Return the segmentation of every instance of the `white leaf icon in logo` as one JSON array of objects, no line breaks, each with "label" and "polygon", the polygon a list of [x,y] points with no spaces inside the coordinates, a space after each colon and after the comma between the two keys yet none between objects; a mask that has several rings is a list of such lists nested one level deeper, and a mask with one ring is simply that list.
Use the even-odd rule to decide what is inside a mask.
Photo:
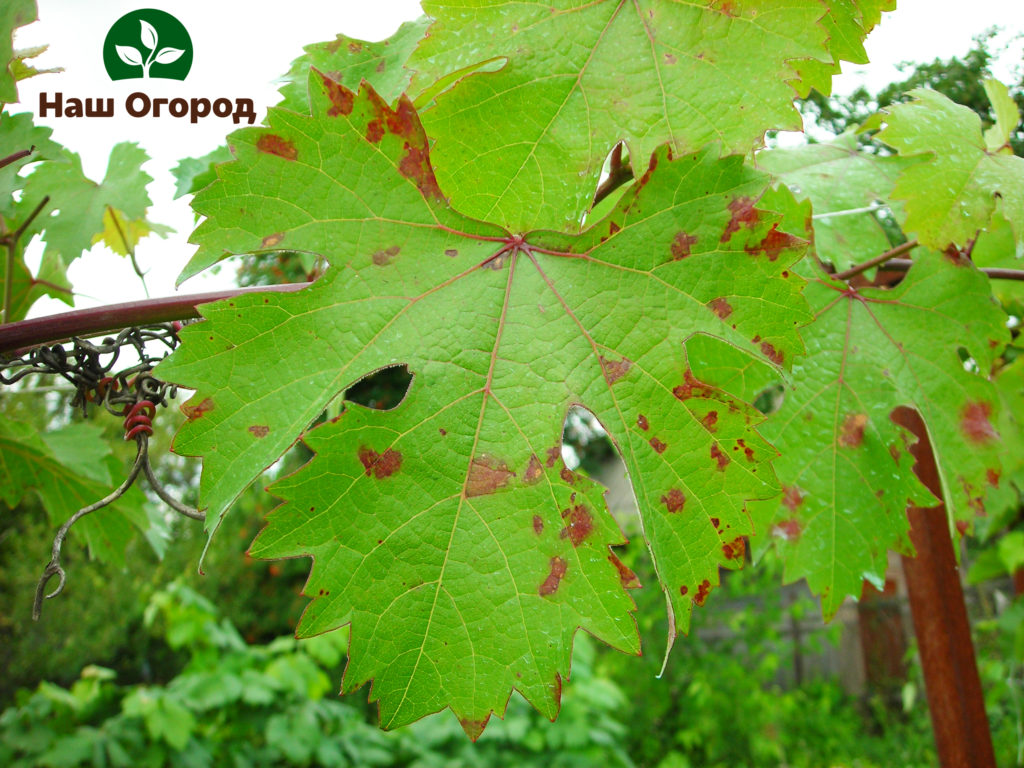
[{"label": "white leaf icon in logo", "polygon": [[129,65],[136,66],[143,66],[143,61],[141,55],[138,50],[130,46],[116,45],[115,48],[118,55],[122,61]]},{"label": "white leaf icon in logo", "polygon": [[143,46],[151,51],[156,49],[158,41],[157,33],[153,26],[144,20],[140,20],[141,33],[140,38]]},{"label": "white leaf icon in logo", "polygon": [[179,59],[183,54],[185,50],[181,49],[167,47],[158,52],[155,58],[155,62],[161,64],[169,64]]}]

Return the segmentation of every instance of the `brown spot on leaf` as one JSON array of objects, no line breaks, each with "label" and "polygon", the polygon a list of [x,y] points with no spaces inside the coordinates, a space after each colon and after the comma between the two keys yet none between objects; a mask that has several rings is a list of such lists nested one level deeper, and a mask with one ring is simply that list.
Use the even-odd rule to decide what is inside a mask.
[{"label": "brown spot on leaf", "polygon": [[660,500],[666,507],[669,513],[676,513],[682,510],[686,501],[685,496],[681,490],[673,487],[667,494],[662,496]]},{"label": "brown spot on leaf", "polygon": [[864,434],[868,419],[867,415],[862,413],[853,413],[846,416],[840,429],[838,444],[843,447],[858,448],[863,442]]},{"label": "brown spot on leaf", "polygon": [[765,356],[774,363],[778,365],[782,365],[784,358],[784,353],[778,350],[770,343],[766,341],[762,341],[760,344],[760,348]]},{"label": "brown spot on leaf", "polygon": [[563,481],[569,484],[574,484],[578,476],[567,467],[563,466],[560,472],[560,476]]},{"label": "brown spot on leaf", "polygon": [[701,420],[702,425],[710,432],[715,432],[718,419],[717,411],[711,410]]},{"label": "brown spot on leaf", "polygon": [[386,249],[379,250],[372,254],[372,259],[374,264],[380,266],[384,266],[391,263],[401,250],[399,246],[391,246]]},{"label": "brown spot on leaf", "polygon": [[462,718],[459,722],[465,732],[472,742],[476,742],[483,732],[487,724],[489,718],[489,714],[488,717],[481,720],[477,719]]},{"label": "brown spot on leaf", "polygon": [[691,255],[691,250],[697,241],[697,237],[689,234],[683,231],[679,231],[675,236],[671,244],[670,249],[673,260],[680,260]]},{"label": "brown spot on leaf", "polygon": [[703,606],[711,590],[711,585],[709,580],[705,578],[698,587],[697,593],[694,599],[694,603],[698,606]]},{"label": "brown spot on leaf", "polygon": [[640,588],[641,584],[636,574],[628,567],[614,554],[609,554],[608,559],[615,567],[619,575],[621,585],[625,589],[633,589]]},{"label": "brown spot on leaf", "polygon": [[366,476],[373,476],[377,479],[383,479],[390,476],[399,470],[403,458],[401,453],[389,448],[382,454],[378,454],[374,449],[364,446],[359,448],[357,455],[364,468]]},{"label": "brown spot on leaf", "polygon": [[743,451],[746,459],[750,462],[754,462],[754,452],[752,448],[746,445],[744,439],[738,439],[737,442],[737,447]]},{"label": "brown spot on leaf", "polygon": [[642,414],[638,414],[637,424],[641,430],[646,431],[649,429],[649,423],[647,417]]},{"label": "brown spot on leaf", "polygon": [[658,152],[652,153],[648,168],[643,174],[637,182],[634,189],[638,191],[647,184],[658,164]]},{"label": "brown spot on leaf", "polygon": [[677,63],[677,59],[674,55],[670,53],[666,53],[664,57],[668,65],[673,65]]},{"label": "brown spot on leaf", "polygon": [[593,518],[589,510],[583,505],[576,505],[568,512],[568,524],[560,531],[560,538],[568,538],[575,548],[592,533],[594,528]]},{"label": "brown spot on leaf", "polygon": [[797,486],[784,486],[784,492],[782,502],[785,507],[795,512],[800,506],[803,500],[803,493]]},{"label": "brown spot on leaf", "polygon": [[617,234],[621,229],[620,225],[613,221],[609,222],[609,236]]},{"label": "brown spot on leaf", "polygon": [[256,438],[264,438],[269,432],[269,426],[265,425],[252,425],[248,427],[248,431]]},{"label": "brown spot on leaf", "polygon": [[181,411],[185,416],[188,421],[193,421],[201,417],[206,413],[213,410],[215,406],[211,398],[206,398],[196,405],[192,405],[187,403],[181,407]]},{"label": "brown spot on leaf", "polygon": [[657,437],[650,438],[649,442],[653,449],[659,454],[664,453],[668,446]]},{"label": "brown spot on leaf", "polygon": [[898,464],[900,459],[900,452],[898,447],[894,442],[888,446],[888,450],[890,454],[894,461]]},{"label": "brown spot on leaf", "polygon": [[742,559],[745,554],[745,539],[741,536],[731,542],[723,544],[722,548],[724,557],[728,560],[733,560]]},{"label": "brown spot on leaf", "polygon": [[990,468],[986,470],[986,478],[990,486],[994,488],[998,488],[1000,479],[1000,472],[995,469]]},{"label": "brown spot on leaf", "polygon": [[961,414],[960,427],[967,437],[974,443],[981,444],[997,439],[998,435],[990,420],[991,412],[991,404],[979,401],[966,404]]},{"label": "brown spot on leaf", "polygon": [[567,562],[560,557],[555,556],[550,559],[549,574],[540,586],[538,590],[539,595],[543,596],[547,596],[556,592],[559,586],[561,579],[565,576],[567,568]]},{"label": "brown spot on leaf", "polygon": [[681,587],[680,585],[680,595],[685,597],[688,593],[688,588],[686,585],[682,585]]},{"label": "brown spot on leaf", "polygon": [[524,483],[531,485],[539,481],[543,473],[541,464],[537,456],[533,453],[529,461],[523,477]]},{"label": "brown spot on leaf", "polygon": [[262,134],[258,140],[256,146],[258,151],[265,153],[274,155],[293,162],[297,156],[297,151],[292,141],[281,137],[275,134]]},{"label": "brown spot on leaf", "polygon": [[366,130],[365,137],[368,142],[376,144],[380,142],[384,134],[384,126],[382,120],[379,119],[375,119],[368,122]]},{"label": "brown spot on leaf", "polygon": [[717,443],[712,443],[710,450],[710,457],[717,462],[717,471],[724,471],[730,462],[729,457],[723,452],[722,452]]},{"label": "brown spot on leaf", "polygon": [[772,535],[787,541],[795,541],[800,538],[802,531],[802,526],[797,520],[784,520],[775,525],[772,529]]},{"label": "brown spot on leaf", "polygon": [[261,248],[272,248],[278,245],[284,238],[284,233],[278,232],[264,237],[261,243]]},{"label": "brown spot on leaf", "polygon": [[407,142],[404,146],[405,154],[399,162],[398,170],[401,174],[415,183],[417,187],[425,197],[439,199],[443,198],[429,161],[429,153],[425,146],[414,145]]},{"label": "brown spot on leaf", "polygon": [[551,469],[561,457],[561,445],[557,445],[548,449],[546,453],[546,466]]},{"label": "brown spot on leaf", "polygon": [[544,525],[542,518],[538,515],[534,515],[532,520],[532,524],[533,530],[536,535],[540,535],[543,531]]},{"label": "brown spot on leaf", "polygon": [[761,242],[755,245],[748,245],[744,250],[753,256],[762,251],[770,261],[775,261],[783,250],[798,247],[805,244],[805,240],[777,230],[777,225],[773,225]]},{"label": "brown spot on leaf", "polygon": [[447,249],[443,252],[447,257],[454,258],[458,257],[458,251],[455,249]]},{"label": "brown spot on leaf", "polygon": [[965,536],[967,534],[969,527],[969,523],[965,520],[957,520],[955,524],[957,530],[961,536]]},{"label": "brown spot on leaf", "polygon": [[727,319],[732,314],[733,309],[727,300],[723,297],[719,297],[710,302],[709,306],[718,317],[723,320]]},{"label": "brown spot on leaf", "polygon": [[680,400],[685,400],[694,397],[705,397],[709,392],[709,388],[696,379],[688,367],[684,372],[684,383],[673,388],[672,392],[675,397]]},{"label": "brown spot on leaf", "polygon": [[601,355],[599,358],[605,378],[609,385],[613,385],[628,372],[631,367],[632,362],[626,358],[618,361],[610,360]]},{"label": "brown spot on leaf", "polygon": [[721,243],[726,243],[742,227],[750,228],[756,225],[759,219],[759,213],[754,207],[753,199],[746,196],[741,196],[732,200],[727,206],[731,216],[721,237]]},{"label": "brown spot on leaf", "polygon": [[376,73],[383,73],[386,69],[387,61],[382,58],[375,69]]},{"label": "brown spot on leaf", "polygon": [[500,488],[506,486],[515,473],[509,469],[505,463],[485,454],[471,460],[468,476],[465,485],[465,494],[467,498],[490,494],[495,492]]},{"label": "brown spot on leaf", "polygon": [[331,117],[346,116],[352,113],[355,94],[349,89],[322,73],[319,73],[327,96],[331,104],[327,114]]},{"label": "brown spot on leaf", "polygon": [[363,48],[362,43],[358,41],[353,41],[348,44],[348,50],[352,53],[359,53]]},{"label": "brown spot on leaf", "polygon": [[715,529],[719,529],[721,522],[720,524],[720,519],[717,517],[712,517],[711,516],[710,521]]}]

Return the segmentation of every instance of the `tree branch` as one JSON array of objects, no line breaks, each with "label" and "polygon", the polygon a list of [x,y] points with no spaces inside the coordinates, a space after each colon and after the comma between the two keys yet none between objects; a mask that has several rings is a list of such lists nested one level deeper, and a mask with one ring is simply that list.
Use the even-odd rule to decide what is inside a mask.
[{"label": "tree branch", "polygon": [[22,349],[66,340],[73,336],[86,337],[131,327],[200,317],[197,306],[246,294],[266,291],[279,292],[293,292],[306,287],[311,283],[288,284],[232,289],[190,295],[166,297],[73,311],[0,326],[0,353],[16,352]]},{"label": "tree branch", "polygon": [[846,280],[867,270],[891,260],[908,252],[920,245],[917,240],[910,240],[860,264],[854,266],[848,269],[833,275],[836,279]]}]

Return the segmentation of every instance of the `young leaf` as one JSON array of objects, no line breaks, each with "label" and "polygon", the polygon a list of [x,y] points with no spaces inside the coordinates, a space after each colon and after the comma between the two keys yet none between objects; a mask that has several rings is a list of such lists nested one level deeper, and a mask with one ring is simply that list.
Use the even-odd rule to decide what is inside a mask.
[{"label": "young leaf", "polygon": [[118,55],[123,62],[129,65],[136,66],[143,66],[143,59],[138,50],[131,46],[119,45],[115,45],[115,49]]},{"label": "young leaf", "polygon": [[177,60],[183,55],[184,51],[183,49],[172,48],[168,47],[159,51],[155,58],[155,63],[164,64],[170,64]]},{"label": "young leaf", "polygon": [[936,456],[948,513],[962,527],[983,510],[987,487],[999,483],[1002,443],[994,426],[999,404],[990,380],[966,369],[960,350],[965,348],[981,371],[987,372],[1008,338],[1004,315],[991,297],[987,279],[967,260],[918,251],[906,279],[890,290],[852,287],[819,275],[805,289],[817,320],[802,332],[810,353],[796,368],[781,408],[759,430],[782,453],[775,466],[784,494],[767,509],[772,525],[759,528],[759,536],[771,535],[786,560],[786,580],[806,577],[811,590],[822,595],[823,614],[832,617],[846,595],[859,597],[865,577],[879,585],[884,579],[887,549],[909,552],[907,502],[929,507],[934,501],[912,472],[913,460],[908,450],[909,434],[891,420],[895,408],[916,408],[925,422]]},{"label": "young leaf", "polygon": [[905,169],[898,179],[893,196],[906,201],[906,229],[923,244],[943,251],[950,246],[963,247],[988,225],[997,206],[1012,226],[1018,242],[1024,243],[1024,158],[989,150],[982,133],[980,118],[974,111],[928,89],[916,89],[910,92],[915,101],[887,108],[886,127],[876,136],[906,156],[923,156],[926,161]]},{"label": "young leaf", "polygon": [[158,44],[158,38],[156,30],[147,21],[140,19],[140,37],[143,47],[151,51],[155,51]]},{"label": "young leaf", "polygon": [[[769,180],[734,157],[719,159],[711,151],[677,158],[664,147],[608,217],[577,237],[546,231],[512,232],[460,215],[449,206],[432,173],[426,137],[407,98],[391,109],[366,85],[357,95],[316,72],[310,78],[311,115],[272,108],[266,128],[243,129],[231,137],[238,160],[218,169],[220,180],[197,195],[194,208],[207,218],[192,237],[200,246],[189,273],[230,254],[282,247],[324,255],[332,265],[313,286],[296,294],[249,294],[202,308],[206,321],[183,330],[183,345],[157,369],[157,376],[194,388],[174,450],[204,457],[201,497],[214,529],[235,497],[302,435],[317,457],[273,490],[286,500],[252,548],[259,556],[314,556],[308,591],[314,598],[297,631],[307,635],[353,624],[346,691],[371,679],[384,724],[393,727],[449,705],[474,738],[514,688],[553,718],[577,626],[632,652],[637,642],[625,586],[636,580],[607,547],[623,540],[595,487],[561,462],[561,431],[569,406],[579,403],[596,414],[627,463],[655,563],[674,615],[669,632],[687,628],[690,611],[718,584],[718,567],[736,567],[751,527],[744,503],[775,493],[767,463],[775,454],[750,426],[760,419],[752,407],[695,379],[683,343],[696,332],[710,333],[779,367],[803,349],[795,326],[808,318],[792,266],[806,243],[777,229],[777,216],[753,207]],[[407,365],[415,377],[402,405],[386,413],[351,407],[338,418],[308,431],[328,403],[366,374],[397,363]]]},{"label": "young leaf", "polygon": [[668,141],[681,153],[716,141],[724,152],[746,153],[760,144],[767,128],[798,129],[802,121],[793,106],[794,60],[832,60],[820,20],[826,8],[817,0],[706,0],[685,3],[663,0],[580,2],[565,0],[542,4],[499,3],[488,0],[428,0],[423,10],[436,20],[408,65],[416,71],[410,90],[415,95],[470,65],[503,60],[500,71],[472,74],[457,81],[423,116],[440,182],[460,211],[517,230],[538,227],[577,231],[593,196],[606,155],[623,139],[639,173],[656,146]]}]

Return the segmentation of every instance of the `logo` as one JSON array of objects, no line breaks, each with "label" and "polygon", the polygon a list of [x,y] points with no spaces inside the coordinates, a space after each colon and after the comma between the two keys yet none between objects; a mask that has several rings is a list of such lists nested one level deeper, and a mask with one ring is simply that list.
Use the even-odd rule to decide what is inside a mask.
[{"label": "logo", "polygon": [[185,27],[173,16],[163,11],[154,9],[138,9],[124,15],[112,25],[105,38],[103,49],[104,66],[111,80],[163,78],[184,81],[191,67],[193,55],[191,38]]}]

